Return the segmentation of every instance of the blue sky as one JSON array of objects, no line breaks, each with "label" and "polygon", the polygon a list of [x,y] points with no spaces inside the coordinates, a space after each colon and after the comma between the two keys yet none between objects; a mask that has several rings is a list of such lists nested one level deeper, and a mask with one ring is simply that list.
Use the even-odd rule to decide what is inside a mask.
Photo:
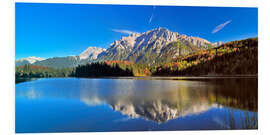
[{"label": "blue sky", "polygon": [[93,46],[107,48],[114,40],[118,40],[123,36],[127,36],[131,32],[144,32],[159,27],[165,27],[172,31],[191,36],[196,36],[207,39],[212,42],[221,41],[230,41],[252,37],[256,37],[258,33],[258,8],[243,8],[221,7],[200,7],[166,6],[153,6],[109,5],[77,4],[58,4],[24,3],[16,3],[15,8],[15,51],[16,59],[32,56],[45,58],[78,55],[89,46]]}]

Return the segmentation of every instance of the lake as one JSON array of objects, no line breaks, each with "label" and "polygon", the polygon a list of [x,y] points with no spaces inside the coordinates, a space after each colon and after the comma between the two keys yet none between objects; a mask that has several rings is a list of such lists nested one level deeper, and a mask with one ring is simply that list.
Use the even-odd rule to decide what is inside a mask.
[{"label": "lake", "polygon": [[15,97],[15,127],[16,133],[58,132],[76,132],[137,131],[144,131],[199,130],[241,129],[258,129],[258,81],[257,77],[243,78],[195,78],[164,78],[95,78],[88,79],[84,78],[44,78],[16,84]]}]

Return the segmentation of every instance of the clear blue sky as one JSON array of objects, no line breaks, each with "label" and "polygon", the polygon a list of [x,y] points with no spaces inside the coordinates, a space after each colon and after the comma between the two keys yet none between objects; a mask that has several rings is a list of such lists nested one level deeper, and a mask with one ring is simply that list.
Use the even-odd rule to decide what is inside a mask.
[{"label": "clear blue sky", "polygon": [[57,56],[79,55],[85,49],[90,46],[94,46],[106,48],[115,40],[119,40],[123,36],[127,36],[126,32],[130,31],[137,32],[144,32],[159,27],[165,27],[172,31],[178,32],[190,36],[196,36],[207,39],[212,42],[221,41],[229,41],[252,37],[256,37],[258,33],[258,8],[242,8],[220,7],[192,7],[170,6],[149,6],[103,5],[81,4],[52,4],[30,3],[16,3],[15,12],[15,43],[16,59],[32,56],[47,58]]}]

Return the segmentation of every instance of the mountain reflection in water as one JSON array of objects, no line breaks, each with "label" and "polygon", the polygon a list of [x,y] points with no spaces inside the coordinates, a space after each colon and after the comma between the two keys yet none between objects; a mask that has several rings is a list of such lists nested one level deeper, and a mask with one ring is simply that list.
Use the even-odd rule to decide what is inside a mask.
[{"label": "mountain reflection in water", "polygon": [[[69,78],[67,79],[42,79],[30,82],[22,83],[16,85],[16,97],[21,97],[33,100],[38,99],[51,98],[72,99],[79,100],[91,107],[106,104],[110,106],[115,111],[119,111],[122,115],[126,115],[132,118],[141,118],[159,123],[165,123],[171,119],[182,118],[187,116],[198,115],[207,111],[213,108],[232,108],[240,110],[243,110],[243,121],[244,128],[257,128],[257,118],[258,94],[257,89],[258,85],[257,78],[235,78],[196,80],[147,80],[125,79],[83,79]],[[230,122],[228,129],[232,129],[234,126],[233,118],[229,118]],[[222,124],[221,119],[215,119],[216,123]],[[254,112],[256,115],[248,116],[251,114],[245,112]],[[251,119],[254,119],[252,124],[246,121]]]}]

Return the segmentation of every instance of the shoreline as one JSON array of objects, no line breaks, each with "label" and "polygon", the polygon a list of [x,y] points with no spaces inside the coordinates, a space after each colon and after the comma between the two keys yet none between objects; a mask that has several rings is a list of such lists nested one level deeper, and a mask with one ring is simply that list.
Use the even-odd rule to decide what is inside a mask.
[{"label": "shoreline", "polygon": [[130,79],[147,80],[203,80],[220,79],[239,79],[258,78],[258,75],[217,75],[213,76],[213,75],[210,76],[208,75],[204,76],[117,76],[109,76],[91,77],[53,77],[35,78],[15,78],[15,84],[18,84],[24,82],[41,79],[46,79],[65,78],[88,79]]}]

